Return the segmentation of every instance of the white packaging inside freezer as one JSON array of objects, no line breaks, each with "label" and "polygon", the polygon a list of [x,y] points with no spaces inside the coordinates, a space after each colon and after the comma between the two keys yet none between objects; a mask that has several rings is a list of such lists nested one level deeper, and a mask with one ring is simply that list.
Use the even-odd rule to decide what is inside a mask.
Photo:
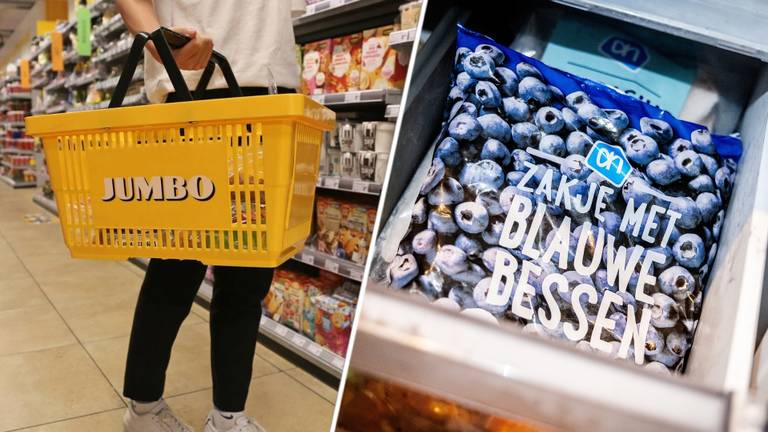
[{"label": "white packaging inside freezer", "polygon": [[[527,330],[578,343],[581,348],[606,352],[610,355],[681,370],[692,339],[705,290],[703,284],[714,259],[730,190],[741,144],[733,138],[709,135],[705,128],[677,120],[671,115],[601,86],[552,69],[496,45],[492,40],[461,30],[455,84],[449,96],[453,109],[435,153],[436,157],[420,189],[406,237],[385,271],[379,271],[394,287],[410,289],[433,298],[448,297],[465,308],[480,308],[498,317],[523,322]],[[713,198],[720,203],[712,209],[707,202]]]},{"label": "white packaging inside freezer", "polygon": [[379,184],[383,184],[385,179],[388,163],[390,155],[389,152],[385,152],[381,153],[376,153],[376,164],[374,181]]}]

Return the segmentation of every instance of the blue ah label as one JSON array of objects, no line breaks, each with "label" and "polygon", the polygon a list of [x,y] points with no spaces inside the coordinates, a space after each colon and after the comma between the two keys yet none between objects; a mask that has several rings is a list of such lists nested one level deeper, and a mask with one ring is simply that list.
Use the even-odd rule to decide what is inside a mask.
[{"label": "blue ah label", "polygon": [[625,38],[614,35],[607,38],[599,47],[599,51],[606,56],[615,60],[632,72],[634,72],[643,67],[650,59],[650,55],[644,46],[640,44]]},{"label": "blue ah label", "polygon": [[605,143],[597,140],[586,157],[586,165],[599,174],[616,187],[621,187],[631,173],[631,166],[622,148]]}]

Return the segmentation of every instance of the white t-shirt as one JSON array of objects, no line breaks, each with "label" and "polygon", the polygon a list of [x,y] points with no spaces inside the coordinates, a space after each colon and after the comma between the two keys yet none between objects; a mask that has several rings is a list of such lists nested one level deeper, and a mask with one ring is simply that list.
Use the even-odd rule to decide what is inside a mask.
[{"label": "white t-shirt", "polygon": [[[305,0],[154,0],[155,9],[161,24],[167,27],[189,27],[199,30],[213,40],[214,48],[227,58],[241,87],[269,87],[272,80],[278,86],[289,88],[300,88],[300,71],[296,55],[292,19],[292,15],[301,14],[305,8]],[[162,65],[145,51],[145,87],[150,103],[161,103],[174,89]],[[194,90],[202,71],[182,71],[190,91]],[[226,88],[226,81],[217,67],[207,88]]]}]

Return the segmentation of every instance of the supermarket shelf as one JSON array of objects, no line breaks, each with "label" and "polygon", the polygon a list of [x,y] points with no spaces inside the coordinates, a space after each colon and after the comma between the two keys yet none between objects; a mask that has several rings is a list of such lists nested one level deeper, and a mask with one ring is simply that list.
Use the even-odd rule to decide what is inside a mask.
[{"label": "supermarket shelf", "polygon": [[364,270],[363,266],[347,260],[341,259],[319,251],[311,247],[307,246],[299,253],[293,257],[293,259],[340,275],[356,281],[362,281],[362,277]]},{"label": "supermarket shelf", "polygon": [[95,81],[100,79],[100,75],[97,73],[91,73],[87,75],[79,77],[66,84],[67,89],[71,89],[81,87],[88,85]]},{"label": "supermarket shelf", "polygon": [[39,66],[33,69],[30,74],[32,76],[36,76],[42,74],[40,73],[45,73],[51,70],[52,66],[50,62],[43,65],[44,66]]},{"label": "supermarket shelf", "polygon": [[29,60],[32,60],[36,58],[43,52],[48,49],[51,45],[51,40],[49,36],[46,36],[42,43],[41,43],[32,51],[30,53],[28,57]]},{"label": "supermarket shelf", "polygon": [[39,89],[44,87],[47,83],[51,81],[51,77],[47,75],[44,75],[44,76],[30,83],[30,88],[33,89]]},{"label": "supermarket shelf", "polygon": [[[107,91],[111,90],[115,88],[119,80],[120,76],[115,76],[98,82],[96,85],[96,90]],[[143,67],[139,66],[136,70],[132,78],[131,82],[135,82],[144,79],[144,74]]]},{"label": "supermarket shelf", "polygon": [[10,147],[6,147],[4,148],[0,148],[0,154],[6,154],[27,155],[33,155],[37,154],[37,152],[29,150],[23,150]]},{"label": "supermarket shelf", "polygon": [[5,161],[0,161],[0,165],[9,168],[13,170],[23,170],[32,168],[32,165],[15,166]]},{"label": "supermarket shelf", "polygon": [[[148,100],[144,92],[126,97],[123,102],[122,107],[141,105],[146,104]],[[109,105],[110,101],[106,100],[99,103],[87,105],[81,105],[68,110],[69,112],[84,111],[100,109],[107,109]]]},{"label": "supermarket shelf", "polygon": [[711,0],[679,0],[671,3],[666,0],[553,0],[559,3],[672,34],[768,61],[768,40],[765,36],[764,28],[759,25],[745,25],[745,23],[761,23],[768,20],[768,3],[752,0],[715,1]]},{"label": "supermarket shelf", "polygon": [[33,202],[37,204],[54,215],[58,216],[58,211],[57,206],[55,200],[48,198],[41,194],[36,194],[38,195],[33,196]]},{"label": "supermarket shelf", "polygon": [[23,128],[25,127],[25,123],[23,122],[3,122],[3,125],[7,127],[16,128]]},{"label": "supermarket shelf", "polygon": [[6,176],[0,176],[0,181],[4,182],[5,183],[14,188],[22,188],[35,187],[37,183],[33,182],[20,182]]},{"label": "supermarket shelf", "polygon": [[397,31],[390,33],[389,38],[389,46],[397,50],[410,51],[416,38],[416,28],[412,28],[410,29]]},{"label": "supermarket shelf", "polygon": [[396,89],[376,89],[374,90],[368,90],[339,93],[316,95],[311,96],[314,100],[329,107],[346,108],[353,108],[359,105],[370,104],[399,104],[402,97],[402,90]]},{"label": "supermarket shelf", "polygon": [[80,57],[76,50],[72,49],[73,50],[66,51],[63,55],[63,62],[66,64],[76,63],[79,59]]},{"label": "supermarket shelf", "polygon": [[127,29],[126,28],[124,20],[121,15],[118,14],[111,18],[110,22],[100,28],[93,33],[93,37],[97,39],[101,39],[105,38],[114,32],[119,31]]},{"label": "supermarket shelf", "polygon": [[415,297],[388,290],[373,288],[370,283],[366,290],[365,311],[358,326],[351,368],[475,406],[509,417],[528,419],[566,430],[683,430],[716,431],[726,430],[734,403],[730,396],[701,387],[683,377],[652,373],[533,335],[523,334],[516,325],[499,326],[461,316],[421,302]]},{"label": "supermarket shelf", "polygon": [[[340,379],[344,364],[344,358],[305,337],[304,335],[265,316],[261,316],[260,333],[335,377]],[[210,303],[212,296],[212,281],[205,280],[201,286],[197,296],[207,303]],[[146,271],[149,260],[145,258],[130,258],[129,261]]]},{"label": "supermarket shelf", "polygon": [[108,63],[121,59],[129,54],[131,47],[130,43],[124,46],[117,49],[113,48],[104,53],[97,55],[93,57],[93,62],[97,62]]},{"label": "supermarket shelf", "polygon": [[377,183],[356,179],[332,176],[322,176],[318,178],[317,187],[328,189],[338,190],[357,193],[377,196],[381,193],[382,185]]},{"label": "supermarket shelf", "polygon": [[66,112],[69,105],[64,102],[59,103],[59,104],[46,108],[45,111],[46,114],[50,114],[61,113]]},{"label": "supermarket shelf", "polygon": [[399,114],[400,108],[400,104],[395,104],[393,105],[388,105],[385,110],[385,115],[384,115],[387,120],[394,121],[396,120]]},{"label": "supermarket shelf", "polygon": [[383,0],[324,0],[308,6],[304,15],[293,20],[294,32],[297,42],[301,44],[311,41],[339,35],[392,23],[401,1]]},{"label": "supermarket shelf", "polygon": [[24,93],[12,93],[5,96],[4,96],[2,101],[17,100],[31,100],[31,94],[28,92]]},{"label": "supermarket shelf", "polygon": [[61,89],[65,89],[65,88],[67,84],[67,80],[65,79],[57,79],[49,83],[50,84],[42,89],[47,92],[56,91]]}]

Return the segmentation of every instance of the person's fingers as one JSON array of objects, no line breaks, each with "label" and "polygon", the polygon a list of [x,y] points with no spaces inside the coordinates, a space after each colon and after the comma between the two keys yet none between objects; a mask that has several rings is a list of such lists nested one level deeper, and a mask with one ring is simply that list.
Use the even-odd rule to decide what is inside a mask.
[{"label": "person's fingers", "polygon": [[172,27],[171,30],[184,35],[192,39],[194,39],[197,35],[197,30],[193,28],[185,27]]}]

